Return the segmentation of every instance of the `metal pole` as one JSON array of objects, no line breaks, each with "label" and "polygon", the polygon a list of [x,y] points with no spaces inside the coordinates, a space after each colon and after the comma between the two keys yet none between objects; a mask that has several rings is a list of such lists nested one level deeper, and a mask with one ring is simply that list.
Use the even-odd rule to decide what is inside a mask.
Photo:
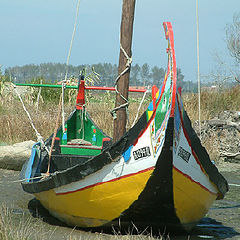
[{"label": "metal pole", "polygon": [[201,91],[200,74],[200,67],[199,50],[199,24],[198,7],[198,0],[196,0],[196,16],[197,32],[197,60],[198,76],[198,104],[199,120],[199,135],[201,141]]}]

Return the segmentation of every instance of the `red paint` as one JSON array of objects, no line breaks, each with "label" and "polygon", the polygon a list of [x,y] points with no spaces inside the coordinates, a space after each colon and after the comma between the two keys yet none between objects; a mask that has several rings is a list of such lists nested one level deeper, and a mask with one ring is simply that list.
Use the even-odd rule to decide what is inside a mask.
[{"label": "red paint", "polygon": [[85,81],[83,80],[81,80],[79,85],[77,98],[76,101],[76,108],[77,110],[81,110],[82,109],[84,104],[85,104]]},{"label": "red paint", "polygon": [[183,175],[187,178],[192,182],[193,182],[198,185],[202,188],[207,191],[213,195],[217,195],[217,194],[211,191],[200,183],[195,181],[196,180],[194,180],[188,175],[184,173],[174,166],[172,167],[178,172]]},{"label": "red paint", "polygon": [[107,137],[105,138],[104,139],[103,137],[102,142],[108,141],[111,141],[111,139]]},{"label": "red paint", "polygon": [[171,51],[172,59],[172,77],[171,75],[173,82],[173,88],[172,97],[173,95],[170,117],[174,117],[175,104],[176,92],[176,85],[177,77],[176,60],[175,56],[174,41],[174,37],[171,23],[169,22],[164,22],[163,24],[165,32],[165,36],[166,38],[169,42],[169,47],[168,51]]},{"label": "red paint", "polygon": [[157,86],[153,85],[152,89],[152,93],[153,107],[153,112],[155,110],[156,104],[156,95],[159,89],[158,90]]},{"label": "red paint", "polygon": [[79,189],[72,191],[61,193],[56,193],[56,195],[64,195],[76,192],[83,191],[83,190],[91,188],[96,186],[101,185],[105,183],[113,182],[121,179],[133,176],[137,174],[143,173],[153,169],[156,167],[151,167],[146,169],[145,169],[135,173],[125,175],[111,180],[105,182],[101,182],[87,186],[80,189]]},{"label": "red paint", "polygon": [[[87,86],[84,88],[87,90],[104,90],[111,91],[115,91],[115,88],[113,87],[106,87],[90,86],[89,87]],[[139,92],[143,93],[147,91],[147,89],[135,89],[130,87],[128,90],[130,92]]]},{"label": "red paint", "polygon": [[[172,55],[173,67],[172,72],[173,70],[172,77],[173,82],[172,91],[172,103],[170,117],[174,117],[175,104],[176,94],[176,79],[177,81],[176,72],[176,63],[174,45],[173,32],[172,27],[170,22],[164,22],[163,24],[165,32],[166,39],[168,40],[169,44],[169,48],[167,48],[167,52],[169,52],[171,50]],[[156,109],[157,109],[162,97],[163,93],[165,89],[166,82],[168,78],[170,71],[170,61],[171,59],[169,57],[168,62],[168,68],[167,73],[164,80],[162,88],[160,97],[156,105],[156,107],[150,119],[149,120],[147,125],[145,129],[141,133],[138,138],[135,144],[134,145],[138,142],[138,140],[143,134],[146,130],[152,121],[155,117],[156,113]]]}]

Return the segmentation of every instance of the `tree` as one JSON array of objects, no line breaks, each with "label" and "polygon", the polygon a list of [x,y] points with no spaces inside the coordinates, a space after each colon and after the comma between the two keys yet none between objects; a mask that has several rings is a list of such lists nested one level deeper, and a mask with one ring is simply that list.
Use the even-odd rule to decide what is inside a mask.
[{"label": "tree", "polygon": [[227,46],[231,56],[234,58],[237,63],[240,63],[240,13],[236,14],[234,14],[233,18],[233,22],[232,24],[228,24],[226,28],[226,36]]},{"label": "tree", "polygon": [[[240,59],[240,13],[236,13],[238,14],[234,14],[233,19],[233,23],[227,25],[226,30],[226,40],[228,49],[230,54],[234,59],[234,60],[237,65],[237,69],[239,69]],[[230,72],[233,76],[236,81],[240,83],[239,74],[239,70],[238,73],[234,72],[231,67],[226,66],[228,67]]]},{"label": "tree", "polygon": [[233,21],[231,24],[227,24],[225,33],[226,39],[226,45],[229,53],[233,60],[233,61],[229,60],[225,55],[221,54],[216,50],[212,54],[214,59],[216,63],[216,65],[210,74],[204,77],[209,80],[211,77],[211,82],[221,88],[223,87],[230,86],[235,81],[240,84],[240,73],[239,69],[240,65],[240,13],[233,15]]},{"label": "tree", "polygon": [[137,64],[131,67],[130,80],[131,85],[138,86],[139,84],[139,76],[141,69],[141,67]]},{"label": "tree", "polygon": [[141,72],[141,76],[143,83],[144,87],[147,83],[148,85],[150,81],[149,80],[150,76],[149,71],[149,65],[146,63],[142,65]]},{"label": "tree", "polygon": [[184,83],[183,84],[184,75],[182,73],[180,68],[177,68],[177,86],[179,87],[183,87]]},{"label": "tree", "polygon": [[165,70],[163,68],[159,68],[156,66],[154,66],[151,70],[151,72],[152,84],[157,86],[159,87],[162,82],[163,82],[165,74]]}]

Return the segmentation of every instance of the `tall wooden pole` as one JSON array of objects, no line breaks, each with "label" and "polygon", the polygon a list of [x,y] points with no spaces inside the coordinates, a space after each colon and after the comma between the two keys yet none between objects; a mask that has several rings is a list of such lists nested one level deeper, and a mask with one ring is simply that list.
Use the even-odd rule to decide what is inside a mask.
[{"label": "tall wooden pole", "polygon": [[[126,52],[129,57],[133,56],[132,55],[131,48],[132,43],[133,27],[134,16],[135,4],[135,0],[123,0],[122,11],[122,16],[120,32],[120,42],[123,48]],[[126,108],[122,108],[117,111],[117,117],[114,121],[114,125],[113,140],[116,141],[126,132],[126,121],[127,123]],[[130,68],[118,81],[117,86],[118,90],[124,98],[128,99],[129,78],[130,74]],[[122,50],[120,50],[119,60],[118,73],[120,73],[125,70],[126,66],[127,60]],[[125,102],[117,92],[116,97],[116,102],[115,107],[117,107],[125,103]]]}]

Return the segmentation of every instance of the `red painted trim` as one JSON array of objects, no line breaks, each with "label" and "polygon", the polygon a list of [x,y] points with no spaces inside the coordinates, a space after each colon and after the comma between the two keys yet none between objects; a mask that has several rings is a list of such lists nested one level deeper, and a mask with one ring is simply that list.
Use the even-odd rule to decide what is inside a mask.
[{"label": "red painted trim", "polygon": [[152,89],[152,93],[153,107],[153,112],[155,110],[156,104],[156,95],[159,90],[157,87],[158,86],[153,85]]},{"label": "red painted trim", "polygon": [[181,123],[184,135],[186,138],[188,143],[191,148],[192,153],[196,161],[200,167],[203,172],[205,172],[205,171],[200,162],[197,155],[196,154],[191,144],[191,141],[185,128],[184,125],[182,114],[182,111],[180,107],[179,100],[177,97],[177,101],[179,112]]},{"label": "red painted trim", "polygon": [[172,71],[173,89],[172,96],[173,96],[172,100],[172,104],[170,116],[173,117],[174,115],[175,104],[176,94],[176,85],[177,77],[176,60],[175,56],[174,41],[174,37],[171,23],[169,22],[164,22],[163,24],[165,32],[165,36],[166,38],[169,42],[169,51],[171,51],[170,53],[172,56],[172,67],[173,67]]},{"label": "red painted trim", "polygon": [[136,140],[136,142],[134,143],[134,147],[137,144],[138,140],[145,132],[155,117],[156,113],[156,111],[161,101],[163,94],[165,90],[166,83],[170,72],[170,68],[169,67],[170,63],[168,61],[168,68],[167,73],[165,77],[164,82],[162,83],[163,85],[161,89],[161,93],[155,108],[150,119],[149,120],[145,129],[141,132]]},{"label": "red painted trim", "polygon": [[[176,94],[176,67],[175,52],[174,47],[173,34],[172,27],[170,22],[164,22],[163,24],[165,32],[166,38],[169,42],[171,49],[173,61],[173,84],[172,89],[173,87],[172,98],[172,103],[170,116],[173,117],[174,115],[175,104]],[[168,68],[167,73],[165,77],[161,91],[161,94],[159,99],[156,105],[156,107],[151,117],[148,122],[147,126],[146,127],[141,133],[136,140],[137,141],[133,144],[136,145],[138,141],[138,140],[145,132],[154,118],[155,118],[156,112],[157,109],[162,98],[163,92],[164,94],[165,87],[170,71],[170,58],[168,58]],[[170,49],[166,49],[169,51],[170,51]]]},{"label": "red painted trim", "polygon": [[80,110],[82,109],[84,104],[85,104],[85,82],[86,81],[82,80],[81,79],[78,91],[78,93],[76,101],[76,109]]},{"label": "red painted trim", "polygon": [[198,185],[202,188],[207,191],[211,194],[214,195],[218,195],[218,194],[211,191],[206,187],[201,184],[202,183],[197,182],[194,180],[188,175],[184,173],[180,170],[174,166],[172,167],[178,172],[183,175],[187,178],[192,182],[193,182]]},{"label": "red painted trim", "polygon": [[165,89],[166,81],[167,77],[166,76],[165,82],[164,82],[161,90],[161,94],[159,99],[156,105],[156,107],[152,114],[152,115],[147,124],[145,129],[141,132],[136,140],[133,145],[135,146],[136,145],[138,141],[146,131],[151,123],[155,117],[157,108],[158,108],[160,102],[164,91]]},{"label": "red painted trim", "polygon": [[[111,91],[115,91],[115,88],[113,87],[106,87],[90,86],[86,86],[85,89],[88,90],[104,90]],[[143,93],[147,91],[147,89],[139,89],[129,88],[128,91],[131,92],[139,92]]]},{"label": "red painted trim", "polygon": [[76,190],[62,193],[56,193],[56,195],[64,195],[76,192],[83,191],[83,190],[91,188],[96,186],[101,185],[105,183],[107,183],[117,181],[121,179],[129,177],[142,173],[146,172],[155,168],[156,167],[151,167],[146,169],[145,169],[138,172],[129,174],[113,179],[110,180],[105,182],[101,182],[87,186]]}]

